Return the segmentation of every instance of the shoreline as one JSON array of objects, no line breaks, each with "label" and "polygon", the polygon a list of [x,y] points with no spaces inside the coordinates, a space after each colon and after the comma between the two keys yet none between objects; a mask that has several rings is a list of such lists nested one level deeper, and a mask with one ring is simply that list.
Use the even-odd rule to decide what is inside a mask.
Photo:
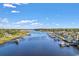
[{"label": "shoreline", "polygon": [[9,40],[4,40],[6,39],[0,40],[1,41],[2,41],[4,42],[0,42],[0,46],[1,45],[5,44],[11,41],[17,41],[17,39],[24,38],[22,37],[29,36],[30,33],[27,34],[19,36],[13,37]]},{"label": "shoreline", "polygon": [[[57,37],[56,34],[53,38],[53,34],[52,34],[48,32],[47,32],[49,37],[55,40],[56,41],[61,41],[61,43],[59,45],[62,47],[70,47],[68,46],[77,47],[75,48],[79,49],[79,45],[76,40],[75,44],[74,42],[69,42],[63,38],[63,40],[61,36]],[[58,38],[60,39],[56,39],[56,37]]]}]

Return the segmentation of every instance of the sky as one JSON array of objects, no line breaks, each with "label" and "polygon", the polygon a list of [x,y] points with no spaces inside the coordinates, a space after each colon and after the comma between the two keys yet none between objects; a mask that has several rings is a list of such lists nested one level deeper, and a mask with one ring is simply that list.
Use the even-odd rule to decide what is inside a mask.
[{"label": "sky", "polygon": [[0,3],[0,28],[12,28],[19,29],[17,28],[22,29],[28,29],[43,28],[79,28],[79,4],[77,3]]}]

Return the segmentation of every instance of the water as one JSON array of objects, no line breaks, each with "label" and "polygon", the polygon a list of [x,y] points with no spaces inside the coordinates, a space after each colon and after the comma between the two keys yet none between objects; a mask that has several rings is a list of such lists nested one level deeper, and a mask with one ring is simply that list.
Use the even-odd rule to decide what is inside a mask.
[{"label": "water", "polygon": [[0,46],[0,55],[5,56],[68,56],[79,55],[79,50],[73,47],[63,47],[63,48],[59,46],[59,42],[55,41],[46,34],[48,33],[42,32],[33,31],[33,33],[32,31],[30,36],[27,36],[22,39],[21,40],[19,43],[20,44],[14,44],[16,43],[9,42],[5,44]]}]

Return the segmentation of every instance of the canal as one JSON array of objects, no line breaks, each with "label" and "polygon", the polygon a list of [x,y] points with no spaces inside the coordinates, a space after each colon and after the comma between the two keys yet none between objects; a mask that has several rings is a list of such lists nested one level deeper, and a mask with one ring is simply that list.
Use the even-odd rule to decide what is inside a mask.
[{"label": "canal", "polygon": [[21,38],[18,44],[11,42],[9,42],[3,45],[0,45],[0,56],[75,56],[79,55],[79,50],[78,49],[71,46],[69,47],[61,47],[59,46],[59,42],[58,41],[54,41],[52,37],[51,39],[46,32],[32,31],[30,34],[30,36],[26,36],[23,38]]}]

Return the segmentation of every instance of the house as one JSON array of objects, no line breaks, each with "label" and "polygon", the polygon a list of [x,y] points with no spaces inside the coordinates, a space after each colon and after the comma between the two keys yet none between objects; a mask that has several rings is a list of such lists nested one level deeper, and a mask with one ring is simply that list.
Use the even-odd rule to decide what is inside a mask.
[{"label": "house", "polygon": [[3,34],[7,37],[12,37],[12,35],[6,32],[6,33]]}]

